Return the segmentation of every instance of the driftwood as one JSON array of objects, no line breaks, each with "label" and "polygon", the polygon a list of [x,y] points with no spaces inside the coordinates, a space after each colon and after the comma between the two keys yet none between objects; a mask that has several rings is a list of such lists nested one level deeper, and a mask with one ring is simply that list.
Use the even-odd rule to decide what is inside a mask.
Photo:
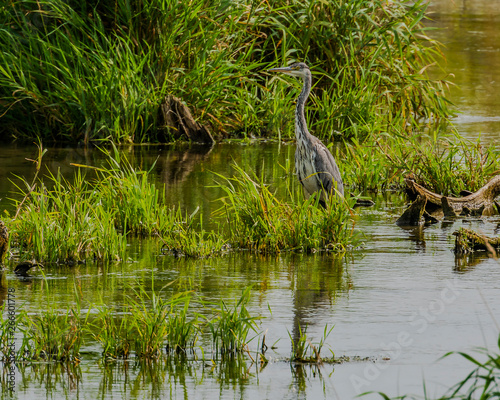
[{"label": "driftwood", "polygon": [[479,234],[471,230],[463,228],[458,229],[460,230],[454,232],[453,234],[455,237],[455,253],[460,255],[465,254],[471,253],[475,251],[482,250],[487,251],[491,253],[496,253],[500,248],[500,238],[490,238]]},{"label": "driftwood", "polygon": [[439,222],[438,220],[426,211],[427,200],[426,196],[418,195],[416,199],[404,212],[401,216],[396,222],[397,225],[402,226],[415,226],[423,224],[427,225]]},{"label": "driftwood", "polygon": [[196,122],[192,116],[189,109],[179,98],[169,95],[161,105],[161,116],[165,126],[174,137],[176,139],[186,138],[191,141],[196,143],[213,144],[214,140],[207,127]]},{"label": "driftwood", "polygon": [[444,216],[477,215],[481,216],[492,215],[496,213],[500,213],[500,206],[495,202],[495,198],[500,194],[500,175],[497,175],[476,192],[461,198],[447,197],[432,192],[419,185],[410,178],[405,179],[407,187],[407,191],[415,196],[423,196],[426,200],[425,210],[431,213],[441,208]]}]

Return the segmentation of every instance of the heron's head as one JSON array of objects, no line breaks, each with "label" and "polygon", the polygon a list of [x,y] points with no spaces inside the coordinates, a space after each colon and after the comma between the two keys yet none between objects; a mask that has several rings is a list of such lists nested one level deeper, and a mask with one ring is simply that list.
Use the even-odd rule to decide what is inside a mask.
[{"label": "heron's head", "polygon": [[310,70],[308,66],[304,63],[300,62],[299,63],[295,63],[287,67],[281,67],[269,69],[268,72],[281,72],[290,75],[302,78],[304,78],[308,75],[310,75]]}]

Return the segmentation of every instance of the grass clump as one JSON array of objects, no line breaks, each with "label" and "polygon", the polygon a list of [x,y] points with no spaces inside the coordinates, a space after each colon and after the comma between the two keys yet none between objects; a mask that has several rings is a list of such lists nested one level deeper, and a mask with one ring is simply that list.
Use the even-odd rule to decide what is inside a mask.
[{"label": "grass clump", "polygon": [[62,311],[56,310],[53,306],[49,306],[45,311],[41,311],[34,315],[30,315],[24,312],[20,315],[20,322],[19,326],[23,336],[22,345],[18,352],[21,358],[28,361],[39,360],[78,363],[80,362],[80,350],[88,330],[88,322],[90,314],[90,307],[85,315],[81,313],[81,295],[77,291],[75,305]]},{"label": "grass clump", "polygon": [[83,174],[77,173],[72,184],[59,174],[46,176],[47,182],[40,180],[32,187],[23,179],[24,187],[18,185],[19,192],[24,196],[25,201],[18,204],[19,211],[18,215],[11,223],[11,230],[14,243],[27,258],[33,258],[41,262],[73,262],[80,261],[90,256],[100,260],[110,260],[119,259],[126,247],[126,238],[115,229],[114,213],[101,205],[99,192],[95,191],[93,185],[86,180]]},{"label": "grass clump", "polygon": [[345,251],[349,245],[353,243],[353,234],[350,201],[336,196],[331,197],[329,205],[326,210],[320,209],[318,196],[312,196],[304,201],[300,196],[296,197],[290,196],[289,201],[279,200],[262,180],[248,174],[239,167],[235,166],[236,175],[232,178],[225,178],[227,183],[218,185],[226,192],[226,197],[222,198],[224,205],[222,210],[227,219],[231,241],[235,247],[246,248],[263,252],[279,252],[283,250],[290,250],[308,252],[324,249],[340,252]]},{"label": "grass clump", "polygon": [[211,319],[207,322],[216,354],[227,355],[233,355],[247,350],[248,336],[251,331],[256,332],[256,321],[260,318],[251,316],[246,307],[250,298],[250,286],[242,292],[241,296],[235,304],[233,308],[229,308],[223,300],[220,304],[220,309],[215,317]]},{"label": "grass clump", "polygon": [[[168,250],[194,257],[203,257],[222,253],[226,247],[226,242],[218,232],[199,230],[195,215],[184,216],[179,208],[167,206],[162,193],[151,180],[149,171],[137,170],[113,145],[113,153],[105,149],[109,167],[98,168],[73,164],[78,168],[71,183],[59,173],[46,175],[44,179],[38,177],[44,152],[40,145],[35,177],[31,184],[25,178],[16,186],[22,199],[16,202],[17,210],[16,216],[9,222],[13,242],[20,250],[24,257],[44,262],[78,262],[90,257],[100,260],[118,260],[123,258],[126,248],[127,236],[160,236]],[[94,172],[94,177],[87,177],[83,170]]]},{"label": "grass clump", "polygon": [[163,250],[167,251],[177,257],[184,256],[189,257],[204,258],[216,255],[220,255],[228,251],[229,247],[227,240],[219,232],[213,231],[204,231],[201,221],[202,217],[200,213],[199,219],[196,219],[197,209],[191,215],[183,217],[180,208],[170,214],[170,219],[174,219],[175,223],[169,224],[174,228],[168,229],[163,229],[159,239],[163,242]]},{"label": "grass clump", "polygon": [[292,350],[291,361],[296,363],[317,364],[322,363],[322,359],[320,354],[326,340],[334,328],[332,326],[329,330],[327,325],[325,325],[323,336],[318,344],[313,344],[306,334],[307,326],[303,329],[298,325],[299,337],[295,340],[289,332],[289,334],[292,344]]}]

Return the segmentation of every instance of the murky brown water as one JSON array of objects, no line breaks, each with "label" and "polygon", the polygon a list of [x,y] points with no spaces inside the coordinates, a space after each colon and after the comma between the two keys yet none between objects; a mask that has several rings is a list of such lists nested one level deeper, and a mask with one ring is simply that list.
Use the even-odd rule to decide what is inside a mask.
[{"label": "murky brown water", "polygon": [[[467,259],[456,258],[452,251],[454,230],[461,226],[472,227],[490,235],[500,235],[500,217],[492,217],[482,221],[471,219],[440,223],[424,229],[404,230],[393,224],[404,206],[404,199],[397,194],[377,195],[375,207],[360,210],[357,228],[366,235],[364,246],[340,259],[332,255],[316,254],[310,256],[286,254],[274,257],[238,253],[219,258],[194,260],[163,255],[154,241],[145,240],[131,243],[129,254],[133,261],[114,264],[104,268],[91,263],[71,268],[63,267],[47,270],[45,281],[38,276],[24,282],[13,275],[11,264],[2,277],[2,287],[15,288],[17,306],[34,313],[47,301],[46,285],[53,294],[49,299],[64,309],[74,301],[74,285],[80,286],[88,304],[105,299],[109,305],[122,303],[129,287],[159,288],[174,279],[176,283],[169,290],[193,289],[206,299],[234,299],[248,286],[253,285],[250,312],[265,317],[260,326],[268,344],[276,343],[276,349],[267,351],[271,362],[263,369],[246,359],[214,365],[200,361],[178,364],[139,365],[131,362],[106,367],[98,363],[99,348],[90,342],[84,345],[82,363],[72,371],[49,364],[36,364],[17,371],[15,398],[143,399],[160,398],[207,399],[222,398],[349,399],[364,391],[383,391],[390,395],[422,393],[424,379],[429,396],[441,394],[449,387],[466,376],[473,366],[458,357],[437,360],[450,350],[471,352],[478,346],[495,348],[500,318],[500,264],[482,255]],[[293,160],[294,146],[270,142],[252,145],[220,144],[210,150],[200,147],[144,146],[124,149],[136,165],[147,168],[157,159],[154,173],[159,183],[165,183],[168,200],[191,212],[199,205],[205,217],[218,206],[216,199],[222,194],[213,187],[214,171],[230,177],[232,159],[245,168],[255,170],[282,191],[286,179],[279,165]],[[454,100],[463,112],[456,120],[459,131],[474,139],[479,132],[495,145],[500,137],[500,113],[496,78],[499,74],[500,24],[485,23],[486,17],[471,17],[449,10],[436,17],[435,25],[446,28],[435,35],[447,45],[448,70],[454,72],[462,89],[453,93]],[[327,342],[336,355],[370,357],[372,361],[320,367],[291,367],[284,359],[290,356],[289,332],[296,333],[297,324],[308,327],[308,336],[318,341],[326,324],[336,325]],[[35,156],[35,149],[13,146],[0,147],[0,211],[12,209],[6,195],[12,188],[13,174],[32,177],[33,165],[24,159]],[[70,163],[98,165],[104,161],[98,151],[70,148],[50,148],[45,162],[52,171],[59,169],[67,176],[73,172]],[[256,351],[257,341],[249,346]]]}]

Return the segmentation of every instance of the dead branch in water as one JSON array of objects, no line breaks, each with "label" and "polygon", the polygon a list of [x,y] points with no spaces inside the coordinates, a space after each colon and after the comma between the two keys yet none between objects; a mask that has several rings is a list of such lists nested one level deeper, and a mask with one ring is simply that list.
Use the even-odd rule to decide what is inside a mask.
[{"label": "dead branch in water", "polygon": [[423,196],[426,200],[426,211],[433,212],[438,209],[442,209],[444,216],[458,216],[462,215],[466,216],[473,215],[485,216],[500,213],[500,206],[494,200],[500,193],[500,174],[493,178],[485,185],[476,192],[461,198],[443,196],[432,192],[420,185],[410,178],[406,178],[405,181],[409,193],[415,196]]},{"label": "dead branch in water", "polygon": [[490,252],[495,258],[497,253],[500,248],[500,238],[490,238],[480,234],[468,229],[460,228],[459,230],[454,232],[453,234],[455,237],[455,246],[454,250],[456,254],[466,254],[481,250]]}]

